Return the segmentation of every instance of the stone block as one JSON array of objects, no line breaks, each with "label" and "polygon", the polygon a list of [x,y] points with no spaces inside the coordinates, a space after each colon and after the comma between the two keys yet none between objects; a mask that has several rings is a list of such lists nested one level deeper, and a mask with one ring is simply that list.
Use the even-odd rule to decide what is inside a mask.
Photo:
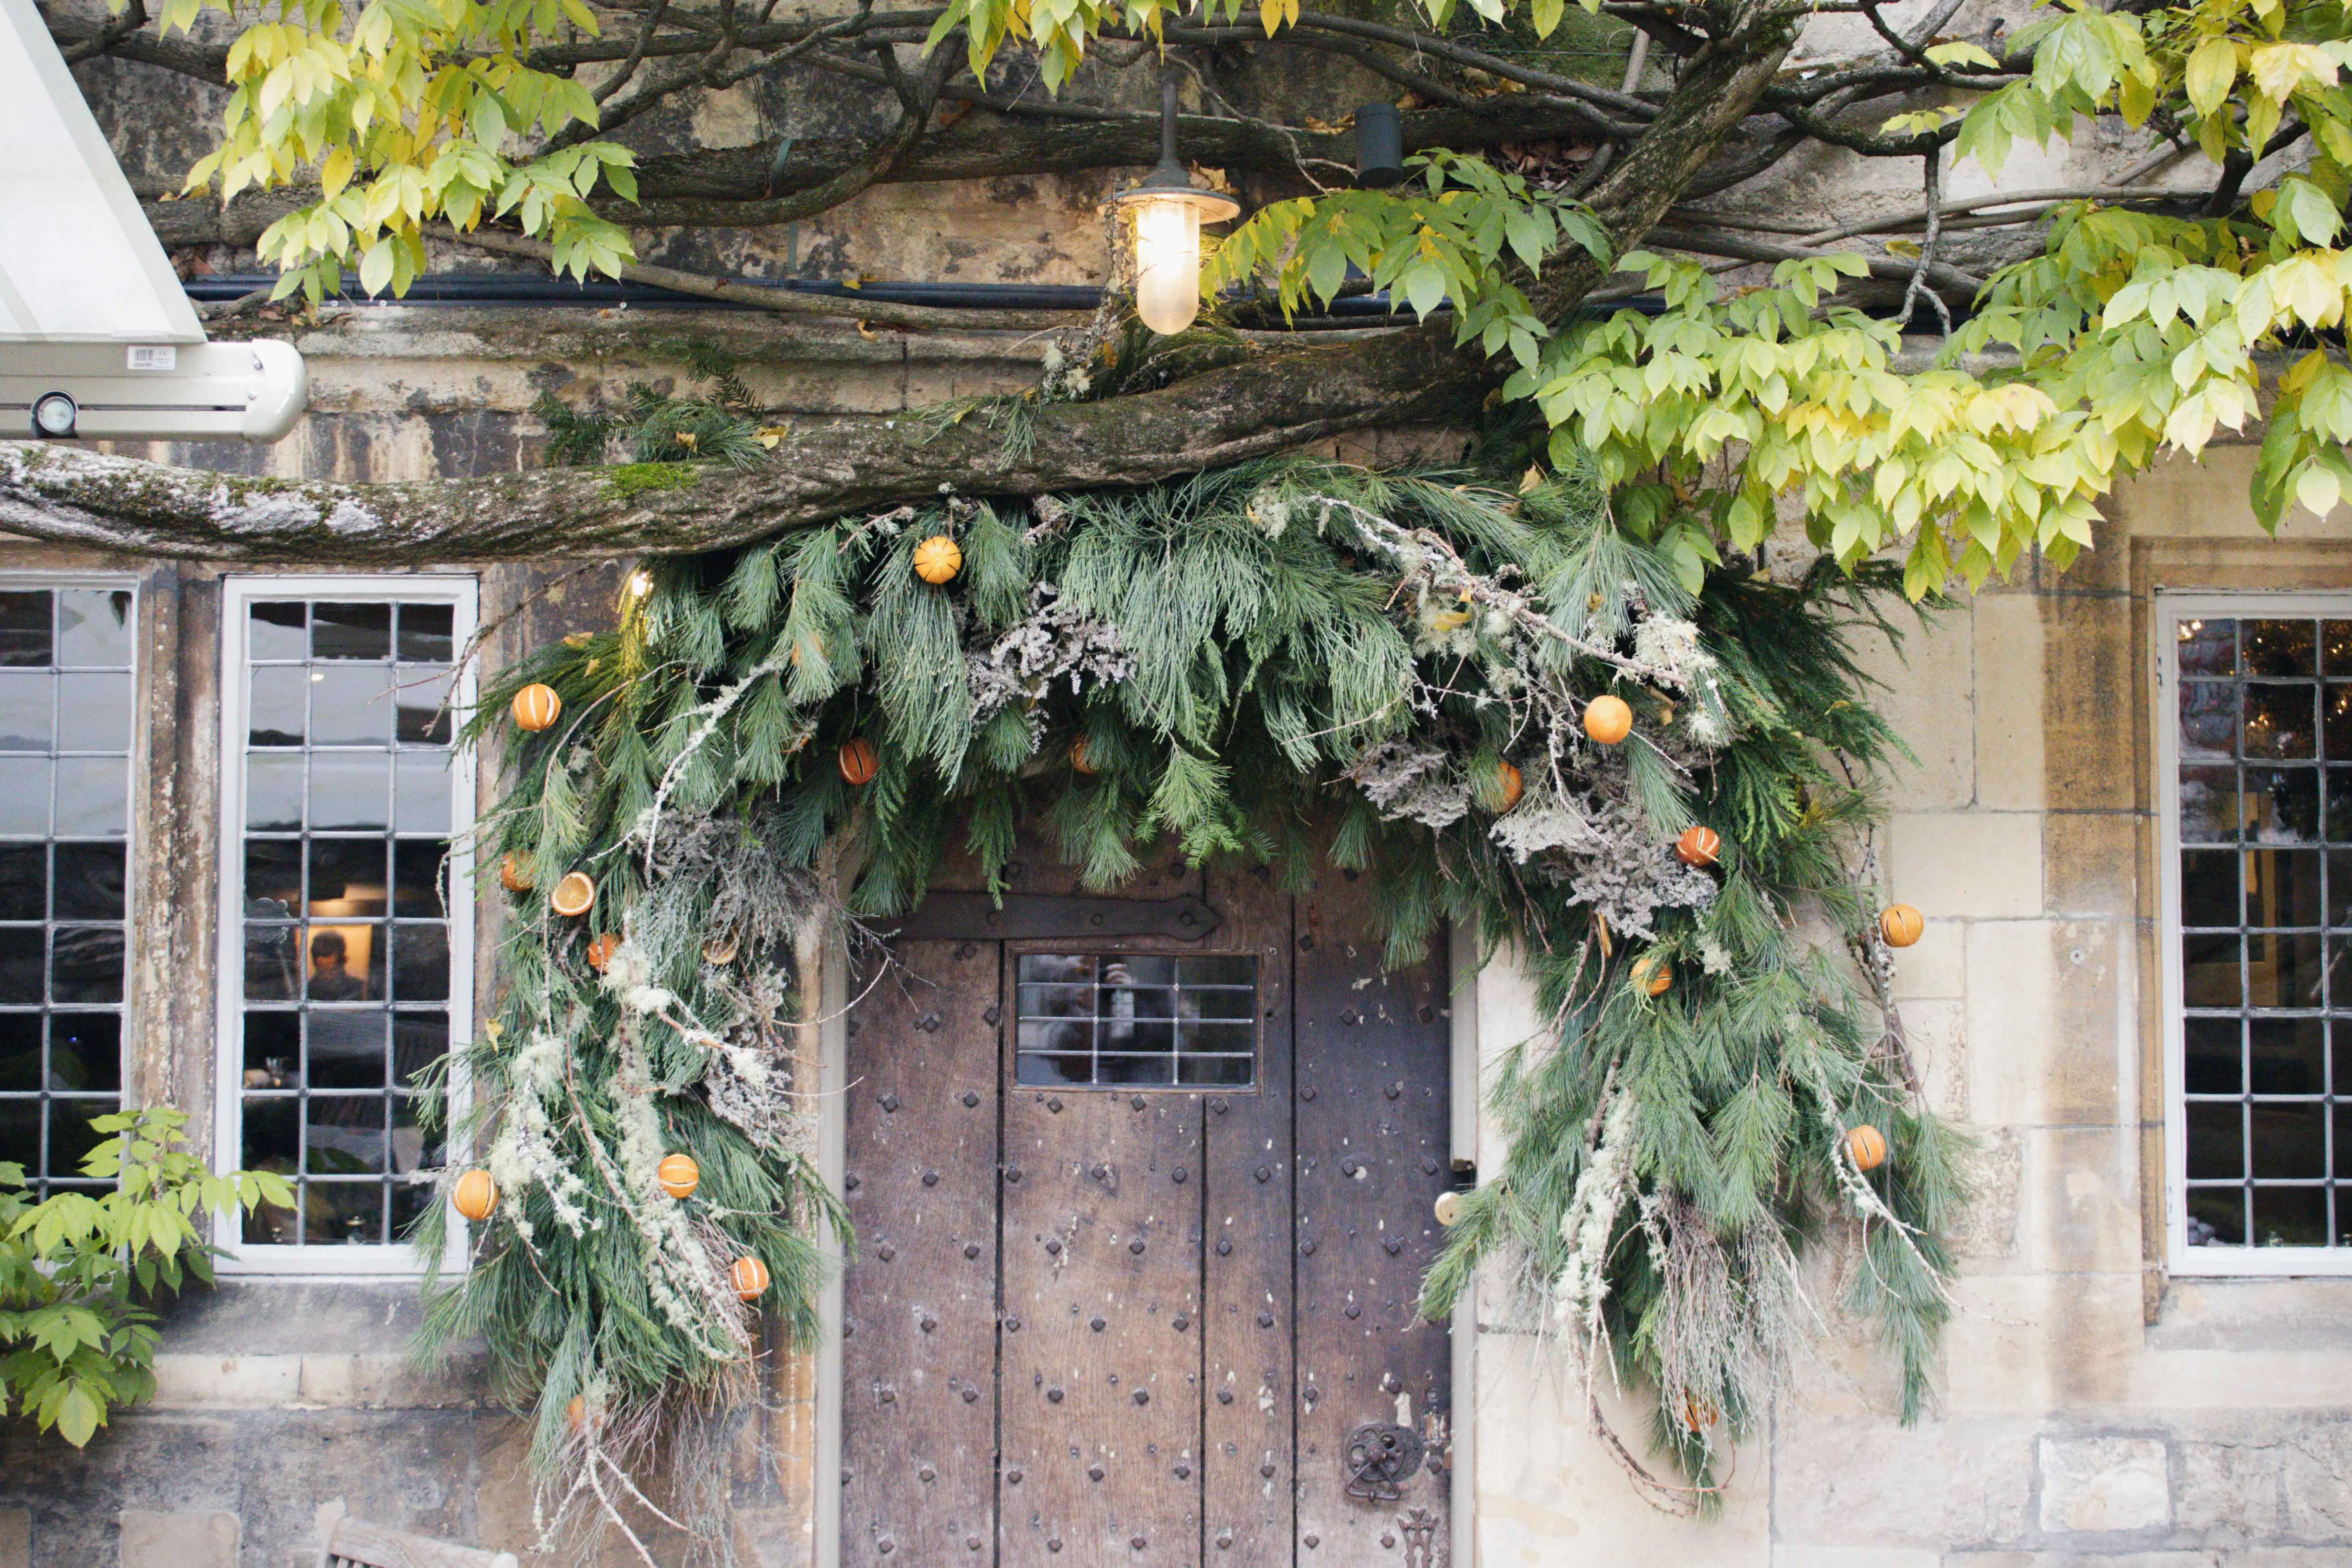
[{"label": "stone block", "polygon": [[2136,917],[2140,910],[2141,836],[2147,820],[2126,812],[2053,812],[2043,818],[2043,912],[2053,916],[2091,916]]},{"label": "stone block", "polygon": [[477,1526],[484,1539],[509,1545],[517,1550],[536,1536],[533,1516],[535,1490],[529,1462],[529,1431],[520,1426],[500,1441],[486,1448],[481,1468],[484,1479],[474,1494],[473,1510]]},{"label": "stone block", "polygon": [[[2103,1552],[1992,1550],[1945,1553],[1943,1568],[2248,1568],[2243,1559],[2235,1554],[2203,1550],[2109,1552]],[[2297,1568],[2323,1568],[2319,1563],[2298,1563]],[[2340,1564],[2329,1563],[2326,1568],[2341,1568]]]},{"label": "stone block", "polygon": [[1938,1113],[1956,1121],[1968,1118],[1966,1009],[1958,999],[1932,998],[1898,1003],[1912,1062],[1928,1103]]},{"label": "stone block", "polygon": [[2044,1437],[2038,1446],[2042,1490],[2039,1515],[2042,1530],[2050,1534],[2116,1533],[2161,1529],[2171,1524],[2172,1510],[2168,1447],[2160,1437],[2103,1436],[2067,1438]]},{"label": "stone block", "polygon": [[2033,1128],[2023,1132],[2022,1218],[2027,1264],[2053,1272],[2136,1270],[2143,1262],[2142,1234],[2138,1207],[2137,1129],[2120,1125],[2096,1128]]},{"label": "stone block", "polygon": [[2352,1363],[2352,1318],[2345,1310],[2348,1285],[2341,1279],[2231,1279],[2183,1277],[2168,1280],[2160,1315],[2147,1335],[2150,1350],[2161,1352],[2197,1350],[2250,1353],[2291,1352],[2320,1360],[2341,1358]]},{"label": "stone block", "polygon": [[[2032,1452],[2038,1420],[1940,1418],[1906,1428],[1895,1423],[1890,1400],[1871,1410],[1850,1406],[1841,1414],[1809,1389],[1777,1420],[1775,1524],[1782,1543],[1774,1568],[1835,1568],[1841,1560],[1820,1554],[1833,1546],[1868,1554],[1850,1560],[1859,1563],[1903,1563],[1908,1552],[1934,1555],[1954,1546],[2013,1542],[2029,1532],[2031,1515]],[[1806,1543],[1801,1556],[1790,1554],[1790,1543]]]},{"label": "stone block", "polygon": [[2284,1535],[2305,1541],[2333,1540],[2352,1559],[2352,1422],[2292,1415],[2283,1421],[2284,1440],[2277,1466],[2285,1515]]},{"label": "stone block", "polygon": [[1976,805],[1996,810],[2039,810],[2045,803],[2043,784],[2043,710],[2045,689],[2042,604],[2037,595],[1980,595],[1974,619],[1976,717]]},{"label": "stone block", "polygon": [[2137,715],[2147,695],[2144,668],[2134,656],[2131,602],[2126,598],[2075,595],[2042,600],[2042,802],[2053,810],[2130,810],[2139,804],[2143,777],[2137,765]]},{"label": "stone block", "polygon": [[2136,1273],[1966,1275],[1956,1290],[1957,1310],[1945,1332],[1946,1407],[1951,1415],[2038,1415],[2071,1408],[2124,1406],[2138,1391],[2137,1376],[2148,1359],[2141,1352],[2142,1303],[2139,1276]]},{"label": "stone block", "polygon": [[236,1514],[216,1511],[165,1512],[126,1510],[120,1514],[119,1568],[238,1568],[242,1526]]},{"label": "stone block", "polygon": [[2352,1407],[2352,1356],[2336,1352],[2188,1350],[2165,1350],[2137,1356],[2130,1367],[2129,1405],[2140,1410],[2183,1414],[2194,1411],[2272,1411],[2289,1413],[2315,1409]]},{"label": "stone block", "polygon": [[1918,999],[1957,999],[1965,995],[1965,922],[1930,919],[1917,943],[1896,952],[1894,993],[1898,1001],[1908,1002]]},{"label": "stone block", "polygon": [[[1546,1341],[1481,1336],[1474,1365],[1474,1390],[1456,1391],[1476,1412],[1471,1440],[1475,1444],[1480,1568],[1549,1568],[1559,1563],[1675,1563],[1679,1568],[1770,1568],[1771,1459],[1761,1441],[1741,1446],[1738,1477],[1719,1519],[1710,1522],[1671,1517],[1649,1506],[1631,1489],[1620,1463],[1588,1426],[1581,1375]],[[1637,1447],[1646,1416],[1639,1403],[1608,1389],[1604,1373],[1601,1400],[1610,1420],[1627,1443]]]},{"label": "stone block", "polygon": [[1977,1152],[1969,1168],[1973,1192],[1950,1237],[1958,1255],[1973,1265],[2016,1258],[2019,1255],[2021,1193],[2023,1162],[2023,1135],[2015,1128],[1990,1128],[1979,1131]]},{"label": "stone block", "polygon": [[296,1355],[243,1355],[186,1354],[165,1352],[154,1357],[157,1408],[204,1408],[273,1406],[296,1403],[300,1397],[302,1356]]},{"label": "stone block", "polygon": [[18,1508],[0,1509],[0,1568],[31,1568],[31,1515],[28,1510]]},{"label": "stone block", "polygon": [[2180,1456],[2173,1514],[2174,1527],[2199,1539],[2273,1539],[2281,1534],[2284,1517],[2279,1448],[2275,1442],[2182,1442],[2179,1445]]},{"label": "stone block", "polygon": [[2130,584],[2130,531],[2127,523],[2117,516],[2118,510],[2110,500],[2102,516],[2093,519],[2093,541],[2062,574],[2043,562],[2041,566],[2041,585],[2046,595],[2127,594]]},{"label": "stone block", "polygon": [[423,1366],[406,1353],[332,1354],[312,1352],[299,1357],[299,1399],[303,1405],[367,1408],[408,1408],[459,1406],[473,1403],[478,1370],[472,1358],[459,1356],[440,1366]]},{"label": "stone block", "polygon": [[1921,625],[1906,625],[1899,645],[1872,627],[1855,633],[1854,656],[1865,673],[1886,683],[1871,696],[1871,703],[1914,755],[1891,763],[1890,778],[1895,793],[1910,808],[1924,810],[1955,810],[1975,803],[1975,729],[1972,619],[1965,602]]},{"label": "stone block", "polygon": [[1972,922],[1967,931],[1969,1105],[1972,1121],[1986,1125],[2113,1125],[2137,1119],[2137,1106],[2126,1099],[2137,1072],[2138,1041],[2123,982],[2133,970],[2130,925],[2118,921],[2020,921]]},{"label": "stone block", "polygon": [[[2233,536],[2253,539],[2263,536],[2246,498],[2258,450],[2251,446],[2216,442],[2194,458],[2177,454],[2118,486],[2108,510],[2126,524],[2134,537],[2190,537]],[[2305,515],[2290,511],[2290,521],[2312,521]]]},{"label": "stone block", "polygon": [[2042,817],[2036,812],[1896,813],[1890,821],[1886,870],[1894,898],[1918,907],[1930,923],[1967,918],[2020,918],[2039,915],[2042,910]]},{"label": "stone block", "polygon": [[[1478,1082],[1482,1087],[1493,1081],[1493,1075],[1505,1053],[1538,1035],[1544,1028],[1533,978],[1513,948],[1503,948],[1465,984],[1467,994],[1456,1005],[1465,1005],[1475,1022]],[[1500,1170],[1509,1145],[1484,1092],[1475,1097],[1474,1142],[1465,1152],[1475,1158],[1482,1173]],[[1457,1118],[1464,1109],[1457,1104]]]},{"label": "stone block", "polygon": [[1828,1546],[1780,1542],[1773,1549],[1772,1568],[1939,1568],[1941,1554],[1937,1551],[1904,1547]]}]

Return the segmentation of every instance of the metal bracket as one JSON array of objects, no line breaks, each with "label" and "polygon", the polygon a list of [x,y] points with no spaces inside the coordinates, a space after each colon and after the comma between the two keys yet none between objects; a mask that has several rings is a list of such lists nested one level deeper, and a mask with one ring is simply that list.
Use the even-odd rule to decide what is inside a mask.
[{"label": "metal bracket", "polygon": [[983,893],[934,892],[905,920],[897,935],[907,941],[1087,939],[1163,937],[1183,942],[1202,941],[1220,924],[1220,915],[1200,897],[1191,895],[1155,900],[1086,896],[1007,895],[999,901]]},{"label": "metal bracket", "polygon": [[1406,1568],[1433,1568],[1433,1543],[1439,1522],[1436,1517],[1426,1508],[1416,1507],[1398,1520],[1406,1542]]}]

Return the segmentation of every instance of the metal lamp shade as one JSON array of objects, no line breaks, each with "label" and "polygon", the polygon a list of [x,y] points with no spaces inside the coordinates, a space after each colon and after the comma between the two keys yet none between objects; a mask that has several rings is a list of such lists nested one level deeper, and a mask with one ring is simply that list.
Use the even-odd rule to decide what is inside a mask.
[{"label": "metal lamp shade", "polygon": [[1354,117],[1357,146],[1357,184],[1366,188],[1385,188],[1403,180],[1401,115],[1393,104],[1377,103],[1360,106]]}]

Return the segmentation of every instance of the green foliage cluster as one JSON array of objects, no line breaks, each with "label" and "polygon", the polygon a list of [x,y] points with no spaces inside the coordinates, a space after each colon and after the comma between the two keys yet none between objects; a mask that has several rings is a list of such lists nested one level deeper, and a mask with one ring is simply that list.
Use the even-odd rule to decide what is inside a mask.
[{"label": "green foliage cluster", "polygon": [[[1851,256],[1781,262],[1769,288],[1722,292],[1697,264],[1633,251],[1616,261],[1665,298],[1666,310],[1542,323],[1515,306],[1517,267],[1537,269],[1517,237],[1558,220],[1561,237],[1598,252],[1589,216],[1473,159],[1433,154],[1406,187],[1277,203],[1255,215],[1227,240],[1205,276],[1208,288],[1256,277],[1274,285],[1286,310],[1335,296],[1348,263],[1394,286],[1392,297],[1426,316],[1443,294],[1460,312],[1459,335],[1514,362],[1506,395],[1532,400],[1555,430],[1555,452],[1590,451],[1637,515],[1681,531],[1685,548],[1751,550],[1794,500],[1813,541],[1850,564],[1904,544],[1915,597],[1960,577],[1973,586],[2036,550],[2062,567],[2089,543],[2099,497],[2169,450],[2198,455],[2221,427],[2242,431],[2261,409],[2263,354],[2299,355],[2274,384],[2252,501],[2267,527],[2292,503],[2324,517],[2352,491],[2352,374],[2343,355],[2352,254],[2337,247],[2352,180],[2352,100],[2338,79],[2352,58],[2352,11],[2337,0],[2205,0],[2189,6],[2106,8],[2064,0],[2019,34],[2003,60],[1965,41],[1935,45],[1922,58],[1956,100],[1892,117],[1881,152],[1974,160],[1996,176],[2017,145],[2041,147],[2105,116],[2175,130],[2235,182],[2255,158],[2310,139],[2309,162],[2216,216],[2176,217],[2074,202],[2053,215],[2042,256],[2002,269],[1932,365],[1899,366],[1900,329],[1823,300],[1865,266]],[[1454,235],[1466,224],[1513,244],[1465,247]]]},{"label": "green foliage cluster", "polygon": [[1283,311],[1292,315],[1310,298],[1328,302],[1346,285],[1350,270],[1425,318],[1444,303],[1454,305],[1458,342],[1478,342],[1489,355],[1507,352],[1523,368],[1535,365],[1547,330],[1517,282],[1517,268],[1536,275],[1557,247],[1571,243],[1606,264],[1612,248],[1606,232],[1581,205],[1472,158],[1440,151],[1411,159],[1412,177],[1397,191],[1356,190],[1269,204],[1216,250],[1202,284],[1209,290],[1263,273],[1274,279]]},{"label": "green foliage cluster", "polygon": [[[436,220],[470,229],[486,216],[515,216],[528,233],[550,239],[558,271],[614,273],[634,255],[625,230],[595,215],[586,200],[601,184],[634,199],[635,155],[614,143],[565,138],[566,130],[594,128],[600,110],[587,83],[524,64],[533,42],[572,28],[595,36],[596,17],[580,0],[372,0],[352,16],[339,0],[276,0],[240,30],[226,58],[229,91],[220,143],[189,171],[187,192],[218,186],[225,202],[243,189],[283,187],[314,168],[321,196],[273,223],[257,243],[259,255],[282,268],[273,298],[301,291],[315,303],[352,268],[368,291],[403,293],[425,266],[425,226]],[[161,8],[161,30],[194,30],[205,9],[236,15],[234,0],[172,0]],[[537,138],[533,155],[509,159],[510,142]]]},{"label": "green foliage cluster", "polygon": [[530,412],[546,426],[548,459],[556,465],[594,467],[605,464],[618,446],[625,450],[625,459],[612,471],[610,484],[622,495],[691,484],[692,470],[670,466],[698,460],[717,461],[742,470],[755,466],[774,444],[774,435],[759,420],[756,402],[733,360],[705,341],[690,340],[680,348],[693,386],[680,390],[641,382],[629,384],[619,409],[576,409],[551,393],[541,393]]},{"label": "green foliage cluster", "polygon": [[[1740,572],[1709,571],[1696,601],[1705,646],[1724,662],[1738,734],[1694,781],[1694,809],[1726,842],[1722,891],[1712,905],[1655,944],[1676,961],[1672,989],[1654,1000],[1634,984],[1595,985],[1585,950],[1560,942],[1557,921],[1490,902],[1485,919],[1505,921],[1538,987],[1538,1016],[1557,1023],[1507,1054],[1488,1092],[1510,1145],[1504,1166],[1467,1194],[1423,1297],[1433,1313],[1470,1289],[1479,1263],[1508,1258],[1538,1297],[1566,1276],[1580,1238],[1567,1227],[1612,1093],[1632,1100],[1634,1205],[1607,1233],[1601,1317],[1622,1376],[1662,1392],[1651,1436],[1703,1481],[1720,1455],[1688,1410],[1719,1413],[1737,1432],[1764,1414],[1756,1397],[1798,1333],[1764,1258],[1790,1259],[1825,1234],[1857,1226],[1863,1248],[1846,1307],[1875,1327],[1901,1366],[1901,1417],[1914,1421],[1928,1404],[1935,1339],[1948,1316],[1949,1232],[1969,1194],[1967,1142],[1920,1101],[1876,1012],[1888,1001],[1857,992],[1846,956],[1813,934],[1826,927],[1868,966],[1876,907],[1849,861],[1879,814],[1871,779],[1901,756],[1900,745],[1864,700],[1871,683],[1854,663],[1848,637],[1859,624],[1895,632],[1873,606],[1895,595],[1893,572],[1874,563],[1849,578],[1823,556],[1802,583],[1786,587]],[[1737,1291],[1700,1314],[1723,1378],[1673,1386],[1664,1366],[1706,1361],[1708,1347],[1673,1343],[1693,1316],[1663,1259],[1656,1210],[1666,1197],[1687,1203],[1703,1226],[1749,1267]],[[1872,1181],[1884,1210],[1855,1203],[1858,1175],[1839,1147],[1846,1131],[1866,1123],[1885,1132],[1893,1153]]]},{"label": "green foliage cluster", "polygon": [[28,1197],[22,1166],[0,1161],[0,1415],[13,1403],[45,1432],[53,1429],[77,1447],[87,1445],[114,1407],[137,1404],[153,1394],[152,1359],[158,1338],[152,1304],[163,1292],[177,1293],[188,1278],[209,1283],[214,1249],[198,1226],[206,1216],[295,1201],[283,1177],[265,1173],[215,1173],[184,1145],[185,1113],[159,1107],[94,1118],[91,1126],[104,1136],[82,1163],[82,1176],[111,1184],[101,1190],[63,1190],[37,1204]]},{"label": "green foliage cluster", "polygon": [[[1821,928],[1860,942],[1871,911],[1847,862],[1874,808],[1863,774],[1894,750],[1848,648],[1890,578],[1823,563],[1796,584],[1728,568],[1701,572],[1611,521],[1589,474],[1501,489],[1468,475],[1404,476],[1285,460],[1223,468],[1169,485],[1045,500],[1033,517],[961,499],[812,528],[736,552],[652,562],[613,629],[538,651],[486,690],[486,726],[525,682],[551,684],[564,718],[543,734],[508,733],[511,789],[488,826],[484,857],[532,867],[536,886],[510,895],[499,1026],[468,1053],[486,1126],[525,1094],[535,1030],[561,1037],[562,1091],[535,1098],[594,1225],[568,1230],[545,1191],[512,1194],[480,1241],[482,1260],[436,1311],[442,1332],[483,1335],[518,1394],[538,1394],[547,1456],[577,1455],[556,1412],[591,1387],[617,1413],[717,1385],[725,1359],[648,1305],[637,1195],[608,1184],[627,1048],[645,1051],[667,1141],[701,1162],[708,1223],[775,1272],[771,1310],[805,1334],[821,1271],[812,1231],[842,1219],[807,1167],[762,1150],[714,1110],[719,1053],[693,1020],[740,1016],[740,973],[784,957],[746,942],[739,888],[759,871],[803,916],[885,919],[915,904],[944,853],[967,851],[994,883],[1024,831],[1039,832],[1090,887],[1116,887],[1153,854],[1255,858],[1296,889],[1329,867],[1362,872],[1393,963],[1416,955],[1448,920],[1528,953],[1561,1028],[1525,1046],[1498,1098],[1518,1152],[1475,1203],[1428,1287],[1427,1310],[1442,1312],[1482,1258],[1517,1256],[1533,1295],[1547,1294],[1595,1105],[1611,1091],[1638,1095],[1639,1190],[1775,1258],[1842,1223],[1864,1231],[1874,1266],[1857,1298],[1903,1358],[1908,1411],[1921,1397],[1948,1262],[1937,1237],[1960,1196],[1951,1139],[1913,1097],[1848,969],[1801,932]],[[1725,839],[1720,885],[1639,936],[1608,930],[1555,863],[1515,858],[1501,840],[1506,758],[1534,783],[1523,813],[1588,788],[1636,825],[1601,850],[1633,867],[1665,867],[1676,831],[1704,820]],[[1695,1382],[1662,1326],[1688,1305],[1631,1208],[1610,1249],[1612,1339],[1634,1372],[1748,1422],[1756,1369]],[[1404,746],[1458,804],[1437,826],[1374,799],[1370,760]],[[1706,680],[1675,694],[1641,675],[1651,632],[1693,626]],[[1838,1163],[1841,1131],[1860,1120],[1885,1126],[1897,1151],[1890,1173],[1867,1179]],[[650,982],[676,1005],[648,1015],[589,967],[590,939],[622,932],[628,988]],[[1633,706],[1640,730],[1622,749],[1590,742],[1572,716],[1605,689]],[[911,569],[917,543],[944,532],[961,548],[961,573],[935,587]],[[565,921],[546,892],[574,869],[596,882],[596,913]],[[879,771],[854,784],[836,759],[851,741],[871,743]],[[1674,985],[1654,996],[1633,970],[1643,959],[1673,965]],[[860,868],[846,887],[790,879],[845,863]],[[1733,1270],[1722,1289],[1739,1298],[1769,1286]]]},{"label": "green foliage cluster", "polygon": [[[1875,156],[1971,161],[1997,177],[2014,153],[2099,127],[2154,128],[2217,167],[2215,195],[2194,217],[2074,205],[2049,223],[2044,255],[2000,271],[1935,364],[1897,364],[1895,331],[1822,300],[1864,264],[1851,256],[1785,262],[1761,293],[1720,294],[1694,265],[1634,252],[1618,260],[1668,297],[1665,312],[1569,321],[1530,306],[1528,284],[1571,245],[1597,256],[1624,243],[1576,202],[1476,158],[1433,149],[1404,186],[1273,202],[1230,236],[1203,276],[1207,287],[1261,280],[1286,310],[1336,296],[1354,270],[1423,316],[1450,303],[1462,338],[1507,361],[1509,395],[1540,408],[1559,445],[1589,451],[1656,531],[1679,528],[1683,551],[1749,550],[1784,505],[1801,510],[1812,538],[1849,564],[1900,545],[1915,596],[1958,577],[1974,585],[2036,550],[2062,565],[2086,544],[2099,498],[2169,450],[2198,455],[2220,429],[2244,430],[2264,393],[2263,355],[2299,356],[2270,386],[2269,421],[2252,499],[2272,527],[2290,504],[2326,516],[2352,491],[2352,374],[2343,353],[2352,256],[2338,246],[2352,185],[2352,10],[2341,0],[2202,0],[2151,7],[2055,0],[1995,53],[1966,39],[1901,46],[1926,100],[1869,131],[1788,108],[1802,130]],[[632,155],[589,135],[599,109],[581,83],[527,65],[533,45],[596,27],[579,0],[373,0],[351,15],[333,0],[276,0],[229,51],[230,98],[221,145],[192,172],[191,187],[283,186],[315,169],[322,197],[273,224],[259,249],[313,298],[352,267],[368,289],[403,291],[423,263],[425,225],[509,214],[550,243],[559,270],[616,272],[633,256],[627,234],[588,206],[600,184],[633,198]],[[1049,91],[1066,81],[1104,29],[1154,39],[1171,16],[1236,20],[1243,0],[951,0],[933,19],[930,48],[962,34],[976,80],[1009,42],[1034,51]],[[751,455],[751,438],[649,406],[633,411],[633,427],[733,462]],[[1543,39],[1560,26],[1566,0],[1472,0],[1480,24]],[[1297,0],[1260,0],[1255,12],[1269,37],[1297,21]],[[161,26],[184,27],[228,0],[171,0]],[[1461,20],[1454,0],[1419,0],[1433,27]],[[2242,198],[2248,170],[2282,156],[2289,166]]]}]

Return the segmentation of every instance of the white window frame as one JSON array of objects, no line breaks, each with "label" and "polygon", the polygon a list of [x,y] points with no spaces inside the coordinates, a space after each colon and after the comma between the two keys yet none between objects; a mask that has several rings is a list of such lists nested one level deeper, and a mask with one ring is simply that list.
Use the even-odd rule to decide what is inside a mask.
[{"label": "white window frame", "polygon": [[[219,839],[219,968],[216,986],[215,1169],[236,1169],[242,1149],[245,861],[247,694],[247,610],[251,602],[280,599],[394,599],[453,605],[453,653],[461,657],[477,629],[480,581],[471,574],[235,575],[223,578]],[[474,753],[463,745],[453,748],[449,877],[449,1049],[454,1057],[472,1042],[474,1029],[475,889],[472,843],[477,784]],[[244,1243],[233,1220],[215,1226],[220,1271],[248,1276],[416,1279],[425,1271],[419,1253],[406,1243],[292,1246]],[[464,1272],[469,1254],[469,1226],[451,1207],[442,1272]],[[470,1082],[452,1064],[444,1103],[450,1126],[459,1125],[470,1103]],[[460,719],[474,700],[475,683],[470,661],[459,665],[451,703]]]},{"label": "white window frame", "polygon": [[[142,631],[147,586],[141,577],[130,574],[13,571],[0,573],[0,593],[76,589],[131,593],[131,731],[126,758],[124,931],[125,954],[120,1016],[120,1047],[115,1109],[118,1112],[131,1106],[131,1060],[133,1054],[133,1022],[145,1002],[133,989],[139,967],[137,947],[140,926],[142,874],[147,857],[140,832],[144,812],[140,792],[150,748],[150,731],[146,722],[148,658]],[[41,1190],[37,1173],[26,1185],[31,1192]],[[55,843],[54,815],[48,842]],[[45,1117],[48,1095],[41,1096]],[[45,915],[45,926],[56,923]]]},{"label": "white window frame", "polygon": [[2161,976],[2164,1040],[2165,1215],[2167,1269],[2181,1276],[2253,1278],[2352,1276],[2352,1247],[2191,1247],[2187,1238],[2187,1156],[2184,978],[2180,965],[2179,627],[2184,620],[2210,618],[2255,619],[2277,616],[2352,619],[2352,593],[2273,592],[2159,592],[2155,595],[2156,696],[2153,717],[2158,804],[2159,973]]}]

